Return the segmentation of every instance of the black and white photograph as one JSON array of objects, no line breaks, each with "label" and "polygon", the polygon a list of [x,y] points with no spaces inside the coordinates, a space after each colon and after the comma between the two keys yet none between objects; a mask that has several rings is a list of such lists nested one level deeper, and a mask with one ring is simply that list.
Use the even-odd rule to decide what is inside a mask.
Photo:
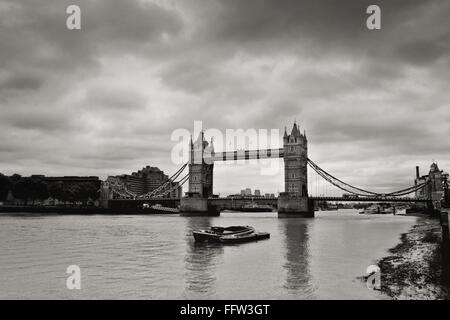
[{"label": "black and white photograph", "polygon": [[195,319],[235,316],[263,317],[275,314],[274,304],[283,300],[448,300],[450,296],[449,181],[450,155],[450,0],[0,0],[0,300],[113,300],[176,301],[168,318]]}]

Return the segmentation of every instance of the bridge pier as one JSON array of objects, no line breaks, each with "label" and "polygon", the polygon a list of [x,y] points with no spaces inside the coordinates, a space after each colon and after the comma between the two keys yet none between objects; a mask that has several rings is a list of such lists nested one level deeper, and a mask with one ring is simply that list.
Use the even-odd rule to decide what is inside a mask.
[{"label": "bridge pier", "polygon": [[293,195],[286,193],[281,193],[278,198],[278,218],[298,217],[302,217],[309,218],[314,217],[314,200],[308,198],[308,197]]},{"label": "bridge pier", "polygon": [[180,212],[181,216],[220,216],[220,211],[216,207],[210,204],[207,198],[192,196],[190,197],[188,196],[181,199],[180,204]]}]

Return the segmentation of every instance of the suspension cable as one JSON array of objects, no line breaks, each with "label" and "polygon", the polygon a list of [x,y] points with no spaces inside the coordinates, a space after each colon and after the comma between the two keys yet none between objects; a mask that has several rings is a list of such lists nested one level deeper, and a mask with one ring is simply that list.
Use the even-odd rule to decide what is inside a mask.
[{"label": "suspension cable", "polygon": [[[364,195],[368,194],[373,195],[380,195],[377,193],[358,188],[346,183],[330,174],[321,168],[312,161],[313,160],[308,159],[308,164],[323,178],[327,181],[339,188],[345,191],[352,193],[356,195]],[[352,190],[349,190],[349,188],[352,189],[362,192],[363,193],[359,193]]]},{"label": "suspension cable", "polygon": [[308,157],[308,163],[313,170],[320,176],[325,180],[340,189],[355,195],[362,196],[389,196],[396,197],[406,195],[414,192],[426,186],[431,181],[427,181],[421,184],[413,186],[386,194],[382,194],[366,190],[356,187],[344,182],[330,174],[321,168],[311,160]]},{"label": "suspension cable", "polygon": [[153,190],[145,194],[139,196],[139,198],[149,198],[153,196],[165,188],[176,179],[178,178],[178,177],[186,167],[188,163],[184,163],[182,167],[175,172],[167,181],[163,183]]},{"label": "suspension cable", "polygon": [[189,175],[190,174],[186,174],[183,178],[181,178],[179,182],[170,189],[168,190],[163,191],[158,194],[154,196],[156,198],[161,197],[167,194],[169,194],[176,189],[181,187],[182,186],[188,181]]}]

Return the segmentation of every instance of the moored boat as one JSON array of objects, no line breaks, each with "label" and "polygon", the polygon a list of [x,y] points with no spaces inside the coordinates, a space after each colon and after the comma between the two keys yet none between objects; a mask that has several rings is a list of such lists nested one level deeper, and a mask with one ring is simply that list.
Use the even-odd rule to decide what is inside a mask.
[{"label": "moored boat", "polygon": [[270,237],[270,233],[264,232],[252,232],[254,233],[247,234],[241,235],[243,234],[238,234],[223,236],[220,238],[220,242],[227,244],[228,243],[241,243],[254,241],[271,238]]},{"label": "moored boat", "polygon": [[362,214],[378,214],[382,213],[380,209],[380,206],[374,205],[372,205],[364,209],[359,213]]},{"label": "moored boat", "polygon": [[272,212],[273,210],[273,208],[271,206],[267,205],[258,205],[257,203],[251,202],[253,203],[249,203],[242,206],[239,210],[243,212]]},{"label": "moored boat", "polygon": [[396,208],[392,206],[390,207],[388,207],[384,209],[384,213],[387,214],[395,214],[396,212]]},{"label": "moored boat", "polygon": [[255,232],[254,228],[249,226],[232,226],[228,227],[212,227],[208,230],[203,230],[193,231],[193,235],[196,242],[220,242],[220,238],[225,236],[238,235],[243,235],[250,234]]}]

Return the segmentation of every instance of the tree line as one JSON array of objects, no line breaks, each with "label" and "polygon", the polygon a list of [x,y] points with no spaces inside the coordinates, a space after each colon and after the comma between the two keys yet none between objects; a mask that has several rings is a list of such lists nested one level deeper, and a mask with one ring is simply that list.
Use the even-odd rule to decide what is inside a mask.
[{"label": "tree line", "polygon": [[75,203],[80,202],[85,206],[89,200],[96,200],[98,197],[98,188],[96,184],[92,182],[63,183],[63,181],[47,182],[38,177],[23,177],[17,174],[15,174],[9,177],[0,173],[0,201],[4,201],[7,200],[9,192],[11,191],[14,198],[22,201],[26,205],[30,203],[34,204],[37,201],[43,201],[51,197],[52,198],[64,202]]}]

